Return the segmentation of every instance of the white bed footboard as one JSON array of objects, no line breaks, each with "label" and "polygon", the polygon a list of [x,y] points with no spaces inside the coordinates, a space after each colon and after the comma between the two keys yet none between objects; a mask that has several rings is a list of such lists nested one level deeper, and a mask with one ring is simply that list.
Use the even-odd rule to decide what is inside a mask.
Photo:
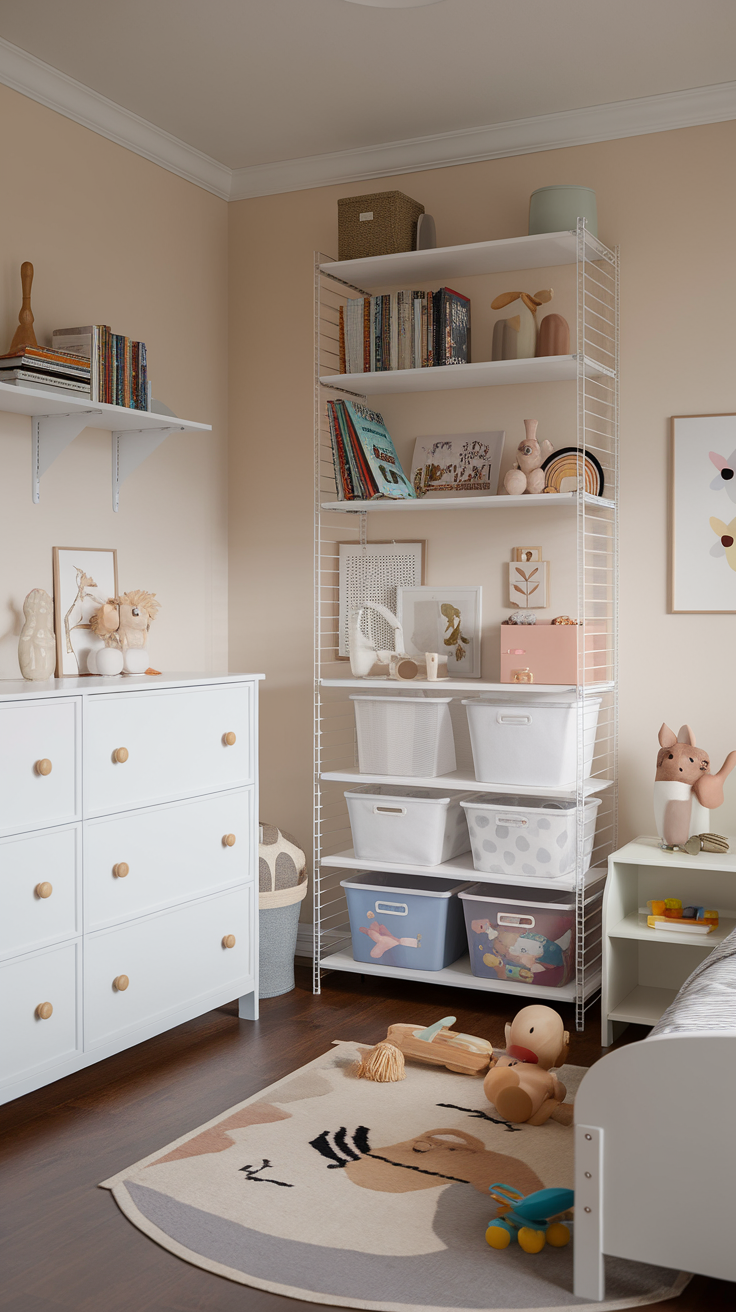
[{"label": "white bed footboard", "polygon": [[575,1192],[574,1291],[576,1296],[598,1301],[604,1297],[603,1253],[736,1282],[736,1030],[698,1035],[660,1035],[604,1055],[585,1075],[575,1099]]}]

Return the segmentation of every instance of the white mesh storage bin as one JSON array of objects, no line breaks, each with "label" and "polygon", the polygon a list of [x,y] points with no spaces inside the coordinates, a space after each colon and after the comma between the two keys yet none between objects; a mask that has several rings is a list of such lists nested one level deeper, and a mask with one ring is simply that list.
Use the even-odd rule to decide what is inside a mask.
[{"label": "white mesh storage bin", "polygon": [[412,865],[435,866],[469,850],[470,842],[465,814],[460,804],[462,799],[470,797],[470,793],[450,795],[441,789],[427,789],[387,785],[366,785],[344,792],[348,807],[355,856],[360,859]]},{"label": "white mesh storage bin", "polygon": [[360,773],[412,777],[433,777],[455,771],[456,762],[449,706],[451,698],[351,695],[355,711]]},{"label": "white mesh storage bin", "polygon": [[[540,876],[554,878],[574,873],[576,854],[576,805],[574,799],[532,798],[509,795],[478,794],[470,796],[460,803],[466,814],[475,870],[489,874]],[[600,798],[591,798],[584,805],[584,831],[583,874],[589,869]]]},{"label": "white mesh storage bin", "polygon": [[[578,703],[570,699],[524,698],[502,702],[492,699],[465,699],[471,739],[476,779],[481,782],[508,785],[526,785],[550,788],[574,785],[576,780]],[[584,750],[583,773],[587,777],[591,771],[601,698],[585,698],[581,709],[584,725]]]}]

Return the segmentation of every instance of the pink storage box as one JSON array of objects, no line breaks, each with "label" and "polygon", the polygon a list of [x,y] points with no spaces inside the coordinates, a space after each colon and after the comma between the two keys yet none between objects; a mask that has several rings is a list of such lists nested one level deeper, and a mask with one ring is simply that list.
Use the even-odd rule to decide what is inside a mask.
[{"label": "pink storage box", "polygon": [[[534,625],[500,625],[500,683],[556,684],[575,685],[578,681],[578,659],[577,646],[579,629],[578,625],[554,625],[550,622],[538,622]],[[604,681],[608,677],[607,662],[607,636],[603,627],[587,623],[584,629],[584,682]]]}]

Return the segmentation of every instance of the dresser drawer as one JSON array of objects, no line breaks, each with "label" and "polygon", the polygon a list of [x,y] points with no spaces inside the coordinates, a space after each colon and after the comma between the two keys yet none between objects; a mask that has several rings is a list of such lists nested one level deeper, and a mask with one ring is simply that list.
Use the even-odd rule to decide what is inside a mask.
[{"label": "dresser drawer", "polygon": [[[0,1011],[2,1031],[0,1046],[0,1084],[57,1062],[81,1049],[81,1029],[79,1019],[79,973],[81,949],[76,941],[0,964]],[[45,1003],[51,1003],[52,1013],[47,1019],[40,1019],[35,1009]]]},{"label": "dresser drawer", "polygon": [[[251,946],[254,886],[251,882],[231,891],[113,929],[90,934],[85,941],[84,995],[85,999],[85,1050],[89,1050],[157,1019],[202,997],[205,1010],[208,997],[225,1001],[238,995],[254,974]],[[236,944],[230,949],[222,945],[226,935],[234,935]],[[114,980],[127,976],[128,986],[123,990],[116,988]]]},{"label": "dresser drawer", "polygon": [[[254,878],[254,789],[250,787],[90,821],[85,824],[84,849],[85,887],[85,929],[89,931],[152,912],[171,904],[199,897]],[[231,834],[236,840],[232,847],[222,840]]]},{"label": "dresser drawer", "polygon": [[81,932],[81,901],[80,897],[81,843],[80,826],[47,830],[0,840],[0,958],[34,949],[58,940],[73,937]]},{"label": "dresser drawer", "polygon": [[[253,714],[253,684],[236,683],[89,696],[85,709],[85,757],[84,780],[85,815],[101,815],[128,808],[150,805],[181,797],[239,787],[255,780],[251,733]],[[234,736],[235,741],[228,745],[225,735]]]},{"label": "dresser drawer", "polygon": [[80,719],[80,701],[76,697],[55,700],[31,701],[0,705],[0,834],[14,833],[75,821],[80,815],[79,759]]}]

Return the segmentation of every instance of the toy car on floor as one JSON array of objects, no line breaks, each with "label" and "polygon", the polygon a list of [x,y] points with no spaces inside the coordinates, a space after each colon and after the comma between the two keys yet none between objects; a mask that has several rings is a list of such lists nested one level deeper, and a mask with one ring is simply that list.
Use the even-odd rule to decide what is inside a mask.
[{"label": "toy car on floor", "polygon": [[489,1224],[486,1231],[486,1241],[494,1249],[504,1249],[513,1241],[517,1241],[524,1252],[537,1253],[548,1243],[554,1247],[564,1247],[569,1243],[571,1235],[568,1226],[555,1218],[568,1211],[574,1205],[574,1190],[554,1187],[540,1190],[525,1196],[511,1186],[501,1183],[494,1183],[489,1190],[491,1196],[498,1205],[500,1213]]}]

